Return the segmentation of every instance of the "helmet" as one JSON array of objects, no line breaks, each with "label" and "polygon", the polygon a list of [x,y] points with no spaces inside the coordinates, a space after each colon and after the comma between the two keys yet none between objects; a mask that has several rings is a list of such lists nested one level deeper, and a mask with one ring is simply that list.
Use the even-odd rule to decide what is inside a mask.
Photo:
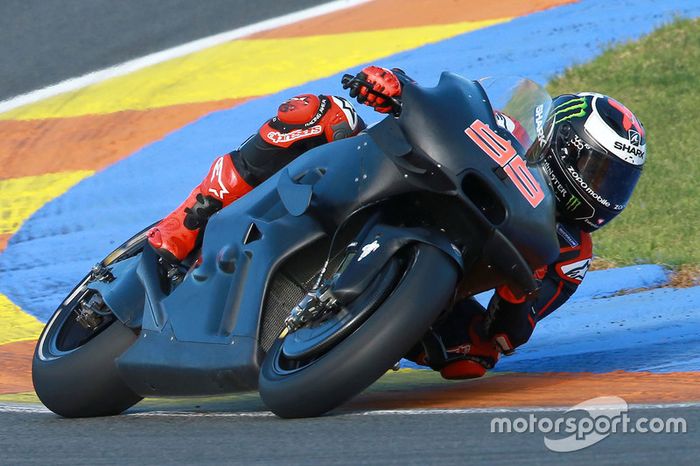
[{"label": "helmet", "polygon": [[574,95],[561,95],[554,100],[545,130],[549,137],[542,139],[540,148],[537,143],[530,149],[539,153],[540,164],[549,177],[556,200],[558,214],[564,219],[579,224],[584,231],[592,232],[606,224],[625,208],[641,174],[646,155],[645,129],[630,110],[610,97],[593,93],[581,93]]}]

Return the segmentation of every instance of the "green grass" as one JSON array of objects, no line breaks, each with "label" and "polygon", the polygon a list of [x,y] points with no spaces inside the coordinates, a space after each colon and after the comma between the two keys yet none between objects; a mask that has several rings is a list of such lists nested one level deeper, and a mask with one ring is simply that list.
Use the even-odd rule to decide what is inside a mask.
[{"label": "green grass", "polygon": [[594,234],[595,255],[618,264],[650,262],[674,265],[700,265],[700,19],[690,20],[678,20],[637,41],[612,48],[590,63],[569,69],[550,83],[548,89],[552,95],[581,91],[594,91],[609,95],[622,102],[636,114],[646,127],[648,157],[641,180],[627,209],[605,228]]}]

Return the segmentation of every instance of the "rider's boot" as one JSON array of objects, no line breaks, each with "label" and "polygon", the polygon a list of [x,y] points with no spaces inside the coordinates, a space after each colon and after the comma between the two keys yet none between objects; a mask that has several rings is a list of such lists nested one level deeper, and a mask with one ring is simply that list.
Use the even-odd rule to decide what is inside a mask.
[{"label": "rider's boot", "polygon": [[482,377],[489,369],[493,368],[500,356],[500,351],[496,343],[490,338],[485,335],[484,317],[480,315],[475,315],[468,328],[468,339],[459,345],[446,348],[447,362],[439,371],[444,379],[469,379]]},{"label": "rider's boot", "polygon": [[150,230],[148,234],[148,241],[161,257],[171,263],[177,263],[185,259],[194,249],[200,234],[209,219],[212,215],[252,190],[251,186],[247,184],[236,170],[230,155],[224,155],[216,160],[213,164],[204,180],[195,188],[181,205]]},{"label": "rider's boot", "polygon": [[477,378],[485,375],[486,371],[494,367],[500,356],[501,350],[495,337],[490,337],[486,325],[486,312],[477,301],[471,298],[457,302],[450,314],[425,335],[421,343],[412,349],[405,357],[421,365],[428,366],[441,373],[442,377],[448,379],[464,379]]}]

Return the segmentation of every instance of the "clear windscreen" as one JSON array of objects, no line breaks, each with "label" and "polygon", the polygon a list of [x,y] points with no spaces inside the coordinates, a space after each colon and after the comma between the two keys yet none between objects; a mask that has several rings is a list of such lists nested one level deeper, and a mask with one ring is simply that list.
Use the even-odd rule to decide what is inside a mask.
[{"label": "clear windscreen", "polygon": [[[548,92],[540,85],[530,79],[514,76],[481,78],[479,82],[487,93],[493,109],[501,112],[521,124],[527,135],[529,144],[525,149],[529,155],[533,152],[541,152],[547,142],[546,125],[546,120],[552,105],[552,99]],[[531,146],[534,150],[530,151]],[[522,142],[523,138],[519,138]]]}]

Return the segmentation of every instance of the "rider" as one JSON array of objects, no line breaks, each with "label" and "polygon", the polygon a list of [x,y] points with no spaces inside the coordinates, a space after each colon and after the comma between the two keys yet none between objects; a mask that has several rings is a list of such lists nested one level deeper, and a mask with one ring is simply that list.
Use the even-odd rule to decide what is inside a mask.
[{"label": "rider", "polygon": [[[644,128],[631,111],[612,98],[593,93],[559,95],[554,99],[544,138],[540,139],[541,165],[549,177],[556,200],[560,254],[555,262],[536,271],[534,276],[540,283],[539,293],[531,297],[518,296],[505,285],[498,287],[486,310],[473,298],[461,300],[406,357],[420,364],[430,366],[449,379],[480,377],[497,362],[501,354],[510,355],[530,338],[536,323],[561,306],[575,291],[585,276],[592,257],[591,233],[609,222],[625,208],[640,175],[646,152]],[[291,98],[280,105],[276,116],[269,120],[237,149],[215,160],[207,175],[182,204],[149,232],[148,241],[165,260],[174,263],[184,260],[195,249],[210,216],[241,197],[307,150],[325,143],[356,135],[365,128],[365,124],[348,101],[340,97],[305,94]],[[368,66],[357,75],[376,91],[400,101],[402,88],[410,79],[402,70]],[[390,102],[369,92],[367,84],[350,85],[350,96],[382,113],[396,113],[400,110]],[[520,141],[527,137],[519,123],[496,111],[496,123],[510,131]]]}]

